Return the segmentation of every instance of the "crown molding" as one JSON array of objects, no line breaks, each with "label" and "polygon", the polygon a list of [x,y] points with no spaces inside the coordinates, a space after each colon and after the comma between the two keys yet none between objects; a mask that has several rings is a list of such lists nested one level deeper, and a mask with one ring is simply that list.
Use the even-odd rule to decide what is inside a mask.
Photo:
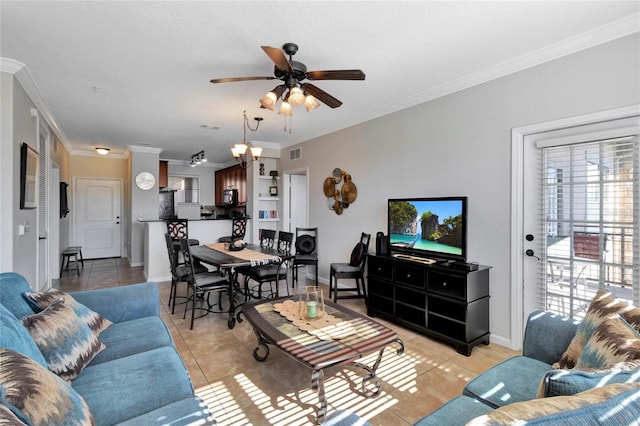
[{"label": "crown molding", "polygon": [[30,72],[25,64],[10,58],[0,57],[0,71],[9,73],[14,75],[38,110],[40,115],[47,123],[52,130],[69,153],[74,149],[69,142],[67,137],[57,122],[53,114],[48,107],[37,85]]},{"label": "crown molding", "polygon": [[325,129],[304,139],[290,140],[280,146],[284,148],[294,145],[380,117],[387,115],[448,95],[521,71],[612,41],[627,36],[640,32],[640,12],[628,16],[556,43],[538,49],[528,53],[469,75],[445,83],[425,91],[419,92],[393,103],[385,105],[377,111],[338,123],[333,127]]},{"label": "crown molding", "polygon": [[164,149],[152,147],[142,146],[129,145],[128,148],[131,152],[138,152],[145,153],[160,154],[163,150]]},{"label": "crown molding", "polygon": [[98,158],[103,159],[124,160],[128,159],[129,155],[127,154],[116,154],[111,152],[107,155],[101,155],[94,151],[80,150],[72,150],[70,153],[71,156],[78,156]]}]

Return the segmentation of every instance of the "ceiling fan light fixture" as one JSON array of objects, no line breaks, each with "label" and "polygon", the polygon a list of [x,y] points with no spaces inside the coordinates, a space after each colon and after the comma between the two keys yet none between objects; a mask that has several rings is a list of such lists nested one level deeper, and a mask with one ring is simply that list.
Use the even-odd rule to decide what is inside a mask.
[{"label": "ceiling fan light fixture", "polygon": [[306,111],[308,112],[315,109],[319,107],[320,105],[319,101],[313,96],[308,94],[305,98],[304,105],[305,103]]},{"label": "ceiling fan light fixture", "polygon": [[292,108],[288,101],[283,101],[280,106],[278,113],[278,114],[288,116],[292,116]]},{"label": "ceiling fan light fixture", "polygon": [[275,93],[273,92],[269,92],[263,96],[259,101],[262,107],[263,107],[272,111],[274,110],[277,101],[277,97]]},{"label": "ceiling fan light fixture", "polygon": [[295,87],[291,88],[289,93],[288,100],[289,104],[293,107],[299,106],[303,104],[305,102],[305,98],[302,90],[298,87]]},{"label": "ceiling fan light fixture", "polygon": [[109,154],[110,150],[109,148],[100,147],[96,147],[98,148],[95,148],[97,153],[100,155],[105,155]]}]

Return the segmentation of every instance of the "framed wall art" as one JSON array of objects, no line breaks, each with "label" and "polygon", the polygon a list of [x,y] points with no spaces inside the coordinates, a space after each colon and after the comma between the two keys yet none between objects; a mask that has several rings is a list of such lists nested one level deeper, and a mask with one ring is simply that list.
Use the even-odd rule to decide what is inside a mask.
[{"label": "framed wall art", "polygon": [[39,154],[26,143],[22,143],[21,149],[20,178],[20,209],[32,209],[37,207],[39,176],[39,168],[38,164],[39,160]]}]

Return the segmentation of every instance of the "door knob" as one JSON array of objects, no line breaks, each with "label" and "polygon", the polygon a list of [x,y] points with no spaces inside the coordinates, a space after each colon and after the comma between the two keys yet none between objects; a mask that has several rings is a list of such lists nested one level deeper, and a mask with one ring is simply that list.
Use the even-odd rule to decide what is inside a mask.
[{"label": "door knob", "polygon": [[538,260],[540,260],[541,259],[537,256],[535,254],[534,250],[530,249],[527,249],[525,252],[526,255],[530,257],[534,257]]}]

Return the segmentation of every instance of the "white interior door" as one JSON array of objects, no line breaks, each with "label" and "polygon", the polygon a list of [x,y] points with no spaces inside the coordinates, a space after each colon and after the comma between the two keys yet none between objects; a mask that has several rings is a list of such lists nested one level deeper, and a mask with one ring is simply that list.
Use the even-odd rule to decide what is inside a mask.
[{"label": "white interior door", "polygon": [[121,257],[121,233],[122,213],[121,209],[122,187],[122,182],[118,180],[75,178],[74,200],[75,236],[76,245],[82,246],[84,258],[91,259],[96,258]]}]

